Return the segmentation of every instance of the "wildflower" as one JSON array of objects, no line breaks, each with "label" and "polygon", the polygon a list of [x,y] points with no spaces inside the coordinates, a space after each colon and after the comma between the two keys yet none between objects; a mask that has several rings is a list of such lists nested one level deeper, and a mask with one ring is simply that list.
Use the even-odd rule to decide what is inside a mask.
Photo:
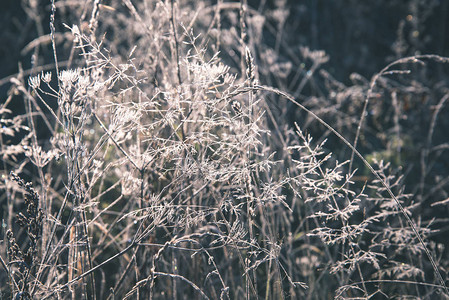
[{"label": "wildflower", "polygon": [[51,72],[48,72],[44,74],[42,71],[42,75],[41,77],[42,81],[43,81],[48,84],[51,80],[52,75]]},{"label": "wildflower", "polygon": [[79,70],[65,70],[61,72],[59,78],[63,83],[68,84],[74,83],[78,78],[79,74]]},{"label": "wildflower", "polygon": [[39,88],[40,84],[40,75],[36,75],[38,76],[30,77],[29,80],[29,84],[31,88],[35,89]]}]

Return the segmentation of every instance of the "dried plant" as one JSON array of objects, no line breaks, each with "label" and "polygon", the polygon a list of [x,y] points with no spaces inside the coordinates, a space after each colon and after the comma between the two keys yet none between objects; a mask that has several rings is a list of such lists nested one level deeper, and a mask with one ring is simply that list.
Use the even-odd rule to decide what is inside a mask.
[{"label": "dried plant", "polygon": [[33,188],[31,183],[26,183],[18,176],[11,172],[11,179],[15,182],[25,191],[24,201],[26,206],[26,214],[20,212],[16,217],[16,223],[26,231],[27,241],[27,247],[21,248],[18,244],[11,229],[8,229],[6,233],[7,241],[8,271],[11,275],[10,282],[13,289],[14,299],[30,299],[31,297],[29,290],[36,273],[36,264],[39,252],[39,241],[41,237],[43,220],[44,216],[42,209],[39,208],[39,196]]},{"label": "dried plant", "polygon": [[[4,232],[0,250],[0,260],[3,269],[1,294],[14,299],[329,299],[369,299],[383,295],[422,298],[449,297],[447,286],[447,242],[441,240],[448,218],[436,210],[447,203],[448,172],[438,165],[448,147],[439,123],[446,124],[447,79],[429,79],[426,73],[445,66],[449,59],[435,55],[404,56],[404,36],[399,36],[395,47],[396,58],[369,79],[353,72],[348,83],[341,82],[325,69],[332,56],[301,41],[286,47],[291,31],[289,3],[277,0],[272,8],[263,1],[256,10],[248,1],[123,1],[51,1],[49,9],[50,32],[25,48],[34,50],[36,65],[10,78],[10,94],[1,106],[0,151],[4,175],[1,182]],[[15,98],[23,99],[24,109],[20,114],[10,109]],[[49,68],[39,67],[40,57],[53,61]],[[30,16],[38,25],[44,22],[36,15]],[[50,47],[40,56],[38,47]]]}]

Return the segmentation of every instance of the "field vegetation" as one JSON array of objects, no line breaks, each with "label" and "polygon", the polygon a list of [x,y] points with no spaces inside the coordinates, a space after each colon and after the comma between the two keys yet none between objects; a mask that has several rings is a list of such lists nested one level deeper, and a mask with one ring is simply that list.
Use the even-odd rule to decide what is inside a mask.
[{"label": "field vegetation", "polygon": [[449,243],[449,136],[449,81],[448,4],[443,1],[356,1],[94,0],[27,0],[4,2],[0,58],[4,65],[0,80],[0,299],[448,299]]}]

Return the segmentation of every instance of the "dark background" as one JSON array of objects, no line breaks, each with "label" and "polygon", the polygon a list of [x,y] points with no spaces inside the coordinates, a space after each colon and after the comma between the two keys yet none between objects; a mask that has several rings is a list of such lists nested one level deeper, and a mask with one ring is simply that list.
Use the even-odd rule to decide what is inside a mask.
[{"label": "dark background", "polygon": [[[384,67],[386,63],[402,56],[431,53],[445,56],[449,56],[449,23],[448,2],[435,0],[418,1],[414,0],[398,1],[385,0],[375,1],[340,0],[331,1],[323,0],[290,0],[286,6],[289,10],[289,16],[284,28],[286,41],[292,45],[300,44],[315,49],[324,50],[331,57],[326,67],[338,80],[346,81],[351,73],[356,72],[366,77],[370,77]],[[39,30],[49,35],[50,1],[36,0],[38,5],[34,11],[25,3],[29,1],[3,0],[0,3],[0,35],[1,39],[0,50],[0,80],[17,73],[19,62],[25,71],[31,67],[31,51],[24,51],[25,46],[39,36]],[[260,11],[272,9],[282,1],[249,1],[249,5]],[[47,64],[53,62],[49,43],[44,43],[40,50],[39,64]],[[394,47],[402,25],[405,42],[404,52],[398,53]],[[39,14],[41,20],[40,29],[29,15],[33,13]],[[1,84],[2,99],[5,92],[5,84]],[[56,22],[57,29],[62,21]]]}]

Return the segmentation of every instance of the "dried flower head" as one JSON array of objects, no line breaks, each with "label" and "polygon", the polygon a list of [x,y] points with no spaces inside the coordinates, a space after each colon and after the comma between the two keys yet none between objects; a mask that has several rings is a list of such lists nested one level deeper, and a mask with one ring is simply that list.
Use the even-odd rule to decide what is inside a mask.
[{"label": "dried flower head", "polygon": [[40,80],[40,76],[38,73],[38,75],[30,77],[29,78],[29,83],[30,87],[34,89],[38,89],[40,86],[41,81]]}]

